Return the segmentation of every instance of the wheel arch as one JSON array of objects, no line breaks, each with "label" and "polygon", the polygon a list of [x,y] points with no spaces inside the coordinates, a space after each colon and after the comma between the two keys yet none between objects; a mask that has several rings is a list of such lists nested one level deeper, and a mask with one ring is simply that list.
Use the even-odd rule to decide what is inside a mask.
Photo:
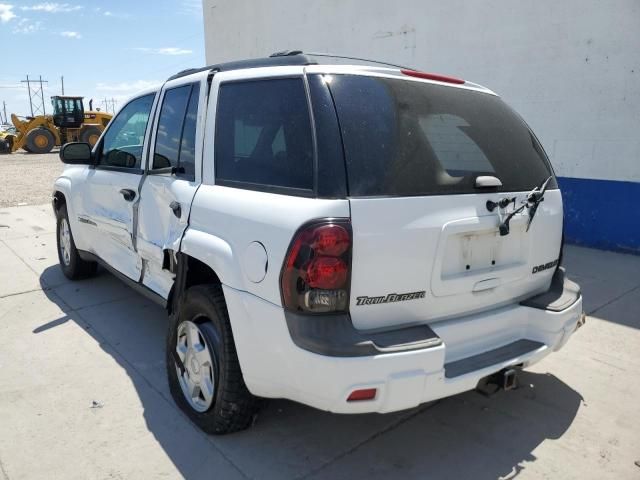
[{"label": "wheel arch", "polygon": [[211,266],[199,259],[183,252],[179,252],[176,256],[176,260],[175,271],[176,275],[174,283],[169,293],[166,306],[167,310],[170,315],[179,309],[179,305],[182,300],[184,292],[190,287],[198,285],[209,284],[222,285],[222,282],[217,272]]},{"label": "wheel arch", "polygon": [[60,190],[56,189],[55,188],[52,197],[52,203],[53,209],[55,214],[57,214],[60,209],[63,205],[66,205],[66,197],[64,193]]},{"label": "wheel arch", "polygon": [[53,186],[52,199],[52,204],[54,215],[57,215],[61,207],[65,204],[67,211],[70,228],[74,235],[74,240],[78,248],[82,250],[86,249],[86,242],[79,227],[79,224],[75,209],[72,192],[72,178],[63,175],[63,176],[57,178]]},{"label": "wheel arch", "polygon": [[56,214],[62,205],[67,205],[67,209],[71,208],[70,207],[69,203],[71,187],[71,179],[65,176],[59,176],[55,181],[53,186],[52,201],[53,209]]},{"label": "wheel arch", "polygon": [[180,243],[180,252],[188,256],[198,260],[210,268],[218,277],[221,283],[238,288],[241,284],[238,272],[240,271],[237,259],[230,244],[225,240],[213,234],[191,228],[187,228]]}]

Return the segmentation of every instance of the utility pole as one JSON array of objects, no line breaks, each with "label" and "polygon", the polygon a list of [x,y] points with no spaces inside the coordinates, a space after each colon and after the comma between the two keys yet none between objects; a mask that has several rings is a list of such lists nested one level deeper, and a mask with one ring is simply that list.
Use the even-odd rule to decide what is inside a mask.
[{"label": "utility pole", "polygon": [[[44,96],[43,85],[43,81],[41,76],[39,76],[40,91],[41,97],[42,107],[43,111],[43,115],[46,115],[45,105]],[[45,83],[47,83],[46,80]]]},{"label": "utility pole", "polygon": [[61,76],[61,86],[62,94],[64,97],[65,92],[64,91],[64,76]]},{"label": "utility pole", "polygon": [[33,117],[38,113],[42,113],[42,115],[46,115],[45,103],[44,98],[43,84],[48,83],[45,79],[44,81],[40,75],[38,80],[30,80],[27,74],[26,80],[22,80],[21,83],[26,83],[28,88],[31,116]]},{"label": "utility pole", "polygon": [[102,103],[104,105],[106,113],[110,113],[115,114],[115,110],[117,102],[114,98],[108,99],[105,97]]}]

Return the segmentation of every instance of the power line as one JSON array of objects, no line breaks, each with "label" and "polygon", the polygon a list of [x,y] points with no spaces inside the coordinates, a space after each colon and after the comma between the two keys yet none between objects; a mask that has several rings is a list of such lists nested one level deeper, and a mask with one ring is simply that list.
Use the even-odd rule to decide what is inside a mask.
[{"label": "power line", "polygon": [[115,115],[115,113],[117,102],[114,98],[108,99],[105,97],[103,101],[101,103],[105,106],[105,110],[107,113],[111,113]]},{"label": "power line", "polygon": [[44,96],[44,90],[43,83],[45,84],[49,82],[45,80],[44,81],[40,75],[38,80],[30,80],[27,74],[26,80],[22,80],[21,83],[26,83],[28,88],[31,116],[33,117],[39,113],[46,115]]}]

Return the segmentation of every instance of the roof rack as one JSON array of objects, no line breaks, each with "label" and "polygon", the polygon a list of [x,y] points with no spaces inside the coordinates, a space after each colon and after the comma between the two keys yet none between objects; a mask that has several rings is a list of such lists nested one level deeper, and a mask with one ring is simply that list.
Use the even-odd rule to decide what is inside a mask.
[{"label": "roof rack", "polygon": [[339,59],[353,60],[376,64],[394,67],[396,68],[412,70],[414,68],[401,65],[375,60],[351,56],[333,54],[329,53],[325,53],[305,52],[304,55],[312,57],[323,57]]},{"label": "roof rack", "polygon": [[194,68],[183,70],[168,78],[167,81],[172,80],[192,74],[205,71],[217,72],[251,68],[278,66],[307,65],[313,65],[319,62],[312,57],[319,57],[339,59],[353,60],[405,69],[411,68],[386,62],[379,61],[357,57],[325,53],[318,53],[304,52],[300,50],[285,50],[271,54],[270,57],[235,61],[211,65],[199,68]]},{"label": "roof rack", "polygon": [[206,66],[199,68],[195,68],[184,70],[170,77],[167,81],[171,80],[195,73],[206,71],[218,72],[243,69],[252,68],[278,66],[305,65],[309,65],[318,63],[297,51],[293,53],[286,55],[285,54],[263,58],[234,61]]}]

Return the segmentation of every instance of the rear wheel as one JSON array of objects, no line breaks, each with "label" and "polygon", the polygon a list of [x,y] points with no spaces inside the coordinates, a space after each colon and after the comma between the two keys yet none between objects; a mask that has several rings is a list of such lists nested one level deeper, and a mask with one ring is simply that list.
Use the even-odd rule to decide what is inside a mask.
[{"label": "rear wheel", "polygon": [[36,128],[31,130],[27,134],[26,141],[27,151],[40,154],[49,153],[55,145],[55,137],[47,128]]},{"label": "rear wheel", "polygon": [[167,370],[170,388],[174,400],[196,425],[207,433],[222,434],[242,430],[250,426],[261,402],[249,392],[244,382],[238,360],[224,297],[220,285],[198,285],[188,289],[179,311],[171,316],[167,345]]},{"label": "rear wheel", "polygon": [[97,267],[97,263],[83,260],[79,255],[71,232],[66,205],[62,205],[57,213],[57,247],[60,266],[63,272],[66,277],[73,280],[87,277],[95,274]]},{"label": "rear wheel", "polygon": [[5,141],[9,152],[10,154],[13,150],[14,138],[12,135],[8,135],[10,136],[5,137]]},{"label": "rear wheel", "polygon": [[101,134],[102,133],[100,129],[94,126],[90,126],[83,129],[80,134],[80,141],[89,144],[92,148],[96,144]]}]

